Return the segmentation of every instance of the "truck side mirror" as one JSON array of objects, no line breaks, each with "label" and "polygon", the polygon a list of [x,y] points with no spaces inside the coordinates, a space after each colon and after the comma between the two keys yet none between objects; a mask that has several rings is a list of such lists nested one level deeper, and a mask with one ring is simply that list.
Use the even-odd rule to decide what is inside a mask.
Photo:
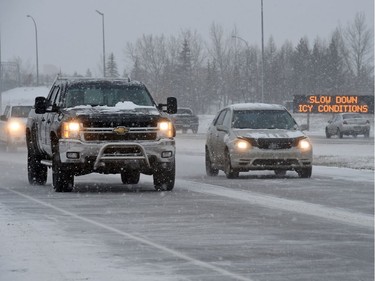
[{"label": "truck side mirror", "polygon": [[38,114],[44,114],[46,111],[46,98],[44,97],[36,97],[35,99],[35,103],[34,105],[35,109],[35,113]]},{"label": "truck side mirror", "polygon": [[175,114],[177,111],[177,99],[174,97],[168,97],[167,100],[167,104],[158,104],[159,111],[160,110],[166,111],[162,108],[166,106],[167,108],[166,112],[169,114]]},{"label": "truck side mirror", "polygon": [[167,100],[167,113],[171,114],[175,114],[177,111],[177,99],[174,97],[168,97]]}]

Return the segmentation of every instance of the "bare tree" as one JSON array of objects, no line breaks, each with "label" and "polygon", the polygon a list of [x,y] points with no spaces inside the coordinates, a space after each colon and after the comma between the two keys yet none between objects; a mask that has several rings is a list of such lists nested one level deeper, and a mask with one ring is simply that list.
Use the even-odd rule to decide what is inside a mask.
[{"label": "bare tree", "polygon": [[355,17],[354,22],[348,25],[344,32],[345,43],[346,51],[346,64],[350,72],[356,79],[355,88],[360,91],[363,90],[363,85],[368,84],[368,80],[372,81],[373,79],[372,75],[373,71],[373,48],[374,50],[373,41],[373,33],[371,29],[367,27],[366,23],[366,19],[364,13],[357,13]]}]

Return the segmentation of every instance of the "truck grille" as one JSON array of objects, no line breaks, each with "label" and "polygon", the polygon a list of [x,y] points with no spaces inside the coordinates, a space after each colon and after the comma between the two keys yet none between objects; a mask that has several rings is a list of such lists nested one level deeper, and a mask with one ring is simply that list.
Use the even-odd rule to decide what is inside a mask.
[{"label": "truck grille", "polygon": [[113,130],[113,128],[87,128],[83,131],[83,135],[84,141],[136,141],[153,140],[157,140],[157,132],[156,128],[151,128],[129,128],[129,131],[123,134],[116,134]]}]

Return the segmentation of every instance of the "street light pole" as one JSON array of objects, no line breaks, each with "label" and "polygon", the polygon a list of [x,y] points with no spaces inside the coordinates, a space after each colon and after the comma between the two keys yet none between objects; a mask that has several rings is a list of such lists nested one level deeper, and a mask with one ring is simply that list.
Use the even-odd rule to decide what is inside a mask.
[{"label": "street light pole", "polygon": [[103,77],[107,76],[106,75],[106,71],[105,58],[105,39],[104,18],[104,13],[100,12],[101,11],[96,10],[97,13],[102,16],[102,25],[103,41]]},{"label": "street light pole", "polygon": [[35,30],[35,34],[36,50],[36,69],[37,75],[37,79],[36,83],[38,87],[39,85],[39,74],[38,57],[38,40],[37,31],[37,27],[36,23],[34,19],[31,15],[27,15],[27,17],[31,18],[34,24]]},{"label": "street light pole", "polygon": [[264,102],[264,34],[263,17],[263,0],[261,0],[261,32],[262,56],[262,62],[261,79],[261,101]]},{"label": "street light pole", "polygon": [[248,92],[249,88],[250,78],[249,69],[249,65],[250,47],[248,41],[247,41],[241,37],[240,36],[232,35],[232,38],[238,39],[242,41],[246,44],[247,49],[246,50],[246,75],[248,80],[246,84],[246,89]]}]

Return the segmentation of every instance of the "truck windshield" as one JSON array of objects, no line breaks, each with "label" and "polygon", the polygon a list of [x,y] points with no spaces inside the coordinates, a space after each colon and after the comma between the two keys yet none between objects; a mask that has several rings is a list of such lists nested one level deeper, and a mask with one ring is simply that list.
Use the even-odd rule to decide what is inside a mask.
[{"label": "truck windshield", "polygon": [[130,102],[140,106],[154,106],[154,102],[145,88],[141,86],[114,84],[83,84],[72,85],[67,91],[65,98],[65,108],[73,107],[82,105],[101,106],[107,106],[112,107],[121,102]]},{"label": "truck windshield", "polygon": [[239,111],[234,111],[232,123],[232,128],[245,129],[291,129],[297,124],[292,117],[287,111],[283,110],[237,110]]}]

